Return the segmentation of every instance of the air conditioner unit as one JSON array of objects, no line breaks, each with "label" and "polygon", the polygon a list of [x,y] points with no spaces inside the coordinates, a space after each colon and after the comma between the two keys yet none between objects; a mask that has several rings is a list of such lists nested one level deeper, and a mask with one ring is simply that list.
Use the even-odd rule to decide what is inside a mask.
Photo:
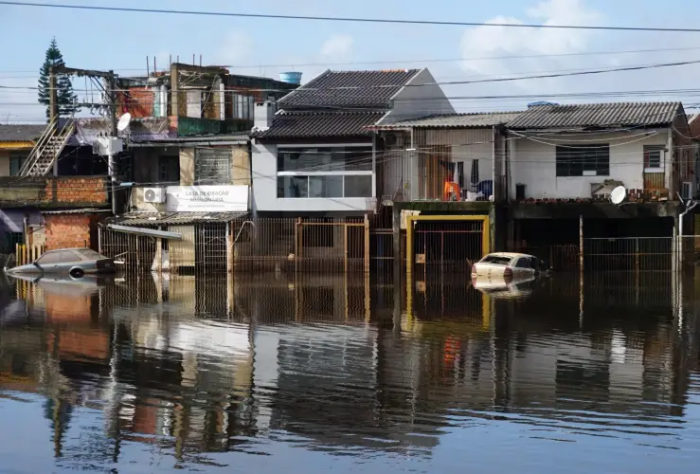
[{"label": "air conditioner unit", "polygon": [[693,183],[691,182],[684,182],[682,183],[681,192],[681,196],[683,200],[691,200],[694,198],[694,194]]},{"label": "air conditioner unit", "polygon": [[165,203],[166,199],[166,193],[164,188],[145,188],[144,193],[144,202],[149,203]]}]

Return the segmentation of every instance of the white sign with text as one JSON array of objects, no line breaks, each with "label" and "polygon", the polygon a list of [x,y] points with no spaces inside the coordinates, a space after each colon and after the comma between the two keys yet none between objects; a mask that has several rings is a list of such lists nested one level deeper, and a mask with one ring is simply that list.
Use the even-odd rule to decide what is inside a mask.
[{"label": "white sign with text", "polygon": [[249,192],[249,187],[242,185],[214,185],[212,186],[170,186],[166,188],[166,212],[172,212],[248,212]]}]

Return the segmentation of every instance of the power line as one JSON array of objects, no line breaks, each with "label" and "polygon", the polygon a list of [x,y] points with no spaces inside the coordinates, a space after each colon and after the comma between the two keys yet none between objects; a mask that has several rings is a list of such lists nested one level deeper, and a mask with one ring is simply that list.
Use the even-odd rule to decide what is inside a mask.
[{"label": "power line", "polygon": [[[562,73],[543,74],[515,77],[508,77],[484,79],[449,81],[439,81],[411,84],[383,84],[368,86],[351,86],[320,88],[308,87],[302,87],[292,90],[258,88],[244,89],[248,92],[284,92],[307,91],[340,91],[407,87],[441,86],[462,85],[520,81],[520,80],[543,79],[603,74],[617,72],[625,72],[700,64],[700,60],[691,60],[643,65],[625,66],[613,68],[588,70]],[[10,86],[0,85],[0,89],[33,90],[38,90],[39,86]],[[72,89],[77,92],[93,92],[87,89]],[[128,92],[130,89],[113,89],[117,92]]]},{"label": "power line", "polygon": [[425,20],[378,18],[290,15],[249,13],[213,11],[137,8],[110,6],[95,6],[68,4],[53,4],[45,3],[8,1],[0,0],[0,5],[62,9],[85,10],[107,12],[145,13],[217,17],[229,17],[269,19],[317,21],[387,24],[476,27],[530,28],[587,30],[606,31],[699,33],[700,28],[637,27],[627,26],[562,25],[517,23],[497,23],[433,20]]},{"label": "power line", "polygon": [[[290,64],[262,64],[240,65],[223,65],[217,64],[217,66],[233,69],[283,68],[316,67],[368,65],[422,63],[460,62],[465,61],[492,61],[511,59],[529,59],[563,57],[573,57],[607,55],[640,54],[667,52],[694,51],[699,50],[700,47],[686,47],[682,48],[669,48],[601,51],[568,53],[550,54],[522,55],[496,56],[484,56],[453,58],[438,58],[416,59],[337,62]],[[19,73],[34,73],[36,70],[0,70],[0,74]],[[126,71],[145,71],[144,67],[136,68],[112,68],[115,72]],[[6,79],[33,78],[40,76],[21,76],[13,77],[1,76]]]}]

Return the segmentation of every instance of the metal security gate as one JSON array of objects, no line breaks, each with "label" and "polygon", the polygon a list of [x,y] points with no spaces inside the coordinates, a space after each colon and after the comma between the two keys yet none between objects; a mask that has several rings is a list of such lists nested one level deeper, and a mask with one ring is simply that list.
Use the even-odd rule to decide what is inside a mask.
[{"label": "metal security gate", "polygon": [[469,271],[472,264],[480,259],[483,254],[483,221],[450,220],[448,221],[417,221],[414,227],[414,235],[413,250],[415,257],[415,268],[417,272],[423,272],[436,270]]}]

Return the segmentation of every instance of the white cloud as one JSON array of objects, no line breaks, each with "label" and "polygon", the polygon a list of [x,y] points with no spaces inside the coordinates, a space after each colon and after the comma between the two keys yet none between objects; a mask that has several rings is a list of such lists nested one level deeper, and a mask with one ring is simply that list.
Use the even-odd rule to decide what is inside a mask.
[{"label": "white cloud", "polygon": [[347,34],[337,34],[332,36],[324,42],[321,48],[321,54],[326,57],[339,58],[347,57],[351,53],[354,42],[353,37]]},{"label": "white cloud", "polygon": [[[530,60],[524,63],[518,59],[495,60],[470,60],[470,58],[502,56],[522,56],[567,54],[586,51],[593,33],[589,30],[557,29],[544,29],[482,26],[467,30],[462,37],[460,48],[464,60],[463,69],[481,74],[502,74],[536,69],[533,64],[545,65],[552,62],[548,57],[538,61]],[[492,19],[487,23],[520,24],[540,23],[548,25],[596,25],[602,16],[596,11],[585,7],[582,0],[546,0],[527,10],[527,17],[525,21],[516,18],[500,16]],[[525,63],[529,69],[523,69]]]}]

